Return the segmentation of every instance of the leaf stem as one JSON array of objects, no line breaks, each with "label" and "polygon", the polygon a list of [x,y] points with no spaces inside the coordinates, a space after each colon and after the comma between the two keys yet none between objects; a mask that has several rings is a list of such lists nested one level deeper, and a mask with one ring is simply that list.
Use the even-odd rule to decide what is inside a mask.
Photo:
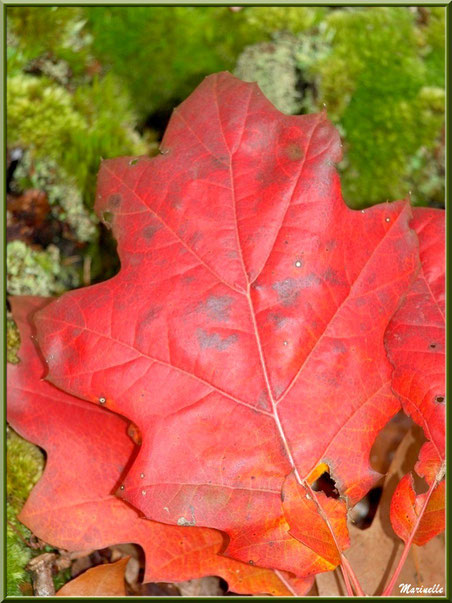
[{"label": "leaf stem", "polygon": [[438,483],[437,479],[434,479],[427,493],[424,503],[415,523],[414,527],[409,538],[406,542],[403,552],[392,577],[383,592],[381,596],[390,596],[401,571],[405,563],[416,533],[431,496]]},{"label": "leaf stem", "polygon": [[354,597],[354,593],[351,585],[349,575],[346,569],[342,563],[341,563],[340,567],[346,588],[348,596]]},{"label": "leaf stem", "polygon": [[274,572],[275,574],[286,588],[291,592],[293,596],[298,596],[298,594],[296,590],[284,576],[280,570],[275,569]]},{"label": "leaf stem", "polygon": [[[343,554],[342,554],[340,545],[336,537],[336,535],[327,515],[324,510],[317,497],[316,492],[307,481],[301,480],[295,468],[295,473],[301,483],[309,492],[318,509],[320,515],[327,525],[329,529],[337,549],[339,551],[341,558],[341,569],[343,574],[347,589],[350,584],[349,580],[350,578],[356,591],[357,595],[361,596],[365,596],[365,595],[353,570],[350,564]],[[354,596],[353,590],[347,594]]]},{"label": "leaf stem", "polygon": [[350,564],[344,555],[341,555],[341,567],[345,569],[353,584],[357,596],[366,596]]}]

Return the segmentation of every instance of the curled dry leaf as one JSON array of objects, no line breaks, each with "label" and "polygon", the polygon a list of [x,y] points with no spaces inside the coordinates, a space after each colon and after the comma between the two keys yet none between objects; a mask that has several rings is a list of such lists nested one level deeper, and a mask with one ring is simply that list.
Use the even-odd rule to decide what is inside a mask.
[{"label": "curled dry leaf", "polygon": [[121,272],[109,281],[64,295],[37,315],[39,344],[49,365],[49,380],[69,393],[122,414],[136,424],[144,440],[118,494],[152,520],[178,525],[214,527],[229,534],[227,554],[248,563],[309,575],[330,569],[332,564],[311,544],[293,537],[280,500],[285,478],[292,472],[302,489],[319,467],[327,466],[343,499],[352,505],[362,498],[379,476],[369,466],[369,451],[378,432],[400,407],[390,385],[392,369],[383,346],[383,334],[402,297],[414,278],[419,265],[417,238],[408,226],[412,214],[408,202],[395,202],[356,212],[344,205],[334,164],[341,159],[340,137],[324,115],[285,116],[276,110],[256,87],[224,73],[210,76],[174,111],[157,158],[124,158],[102,162],[95,210],[113,229],[121,261]]},{"label": "curled dry leaf", "polygon": [[125,571],[129,558],[124,558],[114,563],[108,564],[103,564],[89,569],[79,576],[65,584],[56,594],[56,596],[74,597],[113,596],[126,596],[125,579]]},{"label": "curled dry leaf", "polygon": [[239,594],[265,593],[277,595],[304,594],[312,587],[312,579],[299,579],[274,571],[248,565],[220,555],[225,547],[224,537],[217,530],[170,526],[141,518],[136,511],[113,494],[139,449],[128,435],[128,423],[123,418],[64,393],[42,379],[45,369],[31,336],[30,319],[35,310],[46,306],[50,300],[30,297],[11,298],[13,314],[21,332],[20,364],[8,366],[8,420],[15,430],[47,451],[47,462],[43,476],[32,491],[19,518],[33,533],[54,546],[74,551],[104,548],[113,544],[135,542],[143,548],[146,560],[144,580],[173,582],[211,575],[221,576],[227,581],[230,589]]}]

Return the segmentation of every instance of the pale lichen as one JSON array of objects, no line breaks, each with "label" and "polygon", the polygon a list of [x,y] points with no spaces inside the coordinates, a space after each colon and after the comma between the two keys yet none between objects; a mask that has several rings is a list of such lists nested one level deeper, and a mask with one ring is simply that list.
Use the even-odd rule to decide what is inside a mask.
[{"label": "pale lichen", "polygon": [[24,242],[18,240],[7,243],[7,290],[10,295],[26,295],[49,296],[58,294],[69,288],[77,287],[78,281],[78,276],[76,272],[67,267],[61,265],[59,248],[54,245],[50,245],[43,251],[37,251],[28,246]]},{"label": "pale lichen", "polygon": [[261,43],[247,47],[239,57],[235,71],[236,76],[246,81],[256,81],[264,94],[283,113],[292,114],[298,112],[301,107],[301,95],[297,86],[298,77],[297,68],[294,52],[295,48],[295,39],[289,34],[279,34],[274,37],[273,41]]}]

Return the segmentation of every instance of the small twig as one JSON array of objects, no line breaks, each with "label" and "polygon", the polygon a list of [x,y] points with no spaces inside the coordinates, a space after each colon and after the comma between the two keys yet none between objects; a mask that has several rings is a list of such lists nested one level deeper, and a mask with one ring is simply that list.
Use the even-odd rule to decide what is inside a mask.
[{"label": "small twig", "polygon": [[390,581],[384,590],[381,596],[390,596],[401,571],[406,561],[415,535],[434,489],[438,484],[438,480],[434,479],[428,491],[423,505],[417,518],[413,529],[408,540],[407,540],[401,557]]},{"label": "small twig", "polygon": [[89,256],[85,256],[83,263],[83,282],[84,286],[89,286],[91,283],[91,266],[92,260],[91,256],[87,255]]},{"label": "small twig", "polygon": [[39,548],[39,545],[33,543],[25,538],[18,528],[11,522],[8,519],[7,523],[10,528],[15,532],[24,544],[28,547],[32,549],[36,549]]},{"label": "small twig", "polygon": [[32,575],[33,590],[35,596],[55,596],[55,589],[52,574],[52,566],[55,562],[56,556],[54,553],[45,553],[32,559],[28,564],[27,569]]}]

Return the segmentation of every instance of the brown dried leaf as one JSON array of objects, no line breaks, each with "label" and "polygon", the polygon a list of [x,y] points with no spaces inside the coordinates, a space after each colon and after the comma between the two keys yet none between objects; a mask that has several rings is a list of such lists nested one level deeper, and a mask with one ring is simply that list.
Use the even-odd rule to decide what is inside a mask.
[{"label": "brown dried leaf", "polygon": [[55,595],[58,596],[126,596],[125,583],[125,571],[129,558],[123,558],[115,563],[99,565],[88,570],[76,578],[65,584]]}]

